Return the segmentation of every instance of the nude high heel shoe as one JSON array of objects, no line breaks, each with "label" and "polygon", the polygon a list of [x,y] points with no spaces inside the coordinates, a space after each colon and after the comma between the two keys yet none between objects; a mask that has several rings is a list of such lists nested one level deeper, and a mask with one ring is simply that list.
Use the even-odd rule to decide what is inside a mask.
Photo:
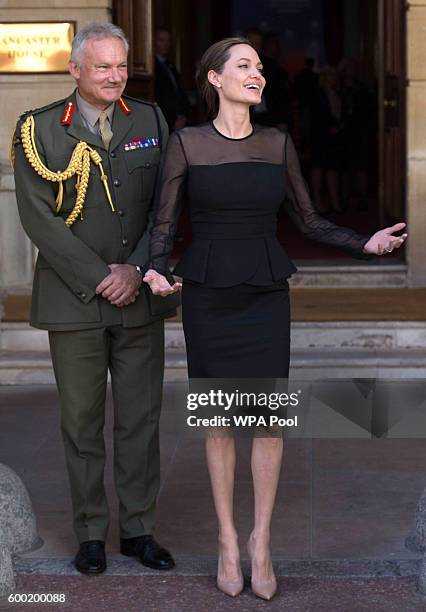
[{"label": "nude high heel shoe", "polygon": [[[265,581],[255,580],[251,577],[251,584],[252,592],[258,597],[268,601],[273,598],[277,591],[277,581],[275,575],[270,579]],[[250,539],[247,544],[247,548],[250,559],[252,560],[251,541],[250,543]]]},{"label": "nude high heel shoe", "polygon": [[230,597],[235,597],[241,593],[243,589],[244,585],[244,581],[242,575],[239,579],[231,581],[217,576],[217,585],[218,589],[227,595],[232,596]]},{"label": "nude high heel shoe", "polygon": [[219,552],[218,566],[217,583],[217,588],[224,593],[229,596],[234,597],[241,593],[244,587],[244,580],[242,572],[240,567],[238,579],[234,580],[229,580],[224,578],[220,576],[219,571],[219,567],[221,563],[221,556]]},{"label": "nude high heel shoe", "polygon": [[252,579],[251,583],[251,587],[254,594],[260,598],[270,601],[273,598],[277,591],[277,581],[275,575],[274,578],[270,580],[266,581],[256,581]]}]

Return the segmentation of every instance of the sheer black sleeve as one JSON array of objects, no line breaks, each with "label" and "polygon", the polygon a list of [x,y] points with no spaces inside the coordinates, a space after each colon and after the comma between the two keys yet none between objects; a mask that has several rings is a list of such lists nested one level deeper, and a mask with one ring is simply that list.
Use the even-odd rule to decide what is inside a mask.
[{"label": "sheer black sleeve", "polygon": [[291,137],[287,134],[285,142],[284,166],[286,177],[286,199],[284,206],[287,213],[298,228],[310,238],[346,250],[354,257],[361,259],[369,259],[373,256],[363,253],[363,246],[370,239],[370,235],[361,235],[349,228],[339,226],[327,220],[316,211],[312,202],[304,179],[302,175],[296,150]]},{"label": "sheer black sleeve", "polygon": [[149,259],[144,269],[153,269],[162,274],[168,273],[168,259],[173,249],[174,239],[176,233],[186,185],[187,169],[187,162],[179,133],[173,132],[169,138],[162,170],[160,175],[154,211],[154,216],[149,248]]}]

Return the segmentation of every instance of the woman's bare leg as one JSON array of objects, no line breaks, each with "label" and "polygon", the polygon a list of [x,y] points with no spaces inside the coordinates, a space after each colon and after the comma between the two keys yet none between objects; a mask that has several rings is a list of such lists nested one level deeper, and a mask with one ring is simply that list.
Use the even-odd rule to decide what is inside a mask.
[{"label": "woman's bare leg", "polygon": [[252,582],[261,583],[275,582],[270,553],[270,524],[278,485],[283,453],[283,441],[281,437],[254,437],[252,449],[252,468],[255,503],[255,515],[254,528],[249,538],[248,547],[249,553],[252,560]]},{"label": "woman's bare leg", "polygon": [[206,455],[215,508],[218,520],[219,534],[219,549],[218,578],[230,581],[235,581],[241,579],[240,557],[237,532],[234,524],[233,511],[234,477],[236,458],[234,436],[222,435],[213,429],[206,437]]}]

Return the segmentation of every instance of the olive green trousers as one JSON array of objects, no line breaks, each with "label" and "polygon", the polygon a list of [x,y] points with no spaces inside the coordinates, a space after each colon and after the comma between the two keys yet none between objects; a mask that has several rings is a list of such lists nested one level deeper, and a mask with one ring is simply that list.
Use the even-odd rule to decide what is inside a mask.
[{"label": "olive green trousers", "polygon": [[114,480],[119,502],[120,537],[127,538],[152,533],[155,521],[155,508],[159,485],[160,462],[159,449],[159,424],[164,366],[164,322],[160,320],[144,327],[124,328],[120,325],[88,330],[49,332],[51,354],[61,405],[61,429],[63,437],[73,505],[74,529],[79,542],[96,539],[105,541],[109,525],[109,511],[104,485],[104,470],[106,455],[104,436],[105,406],[108,370],[110,371],[114,409]]}]

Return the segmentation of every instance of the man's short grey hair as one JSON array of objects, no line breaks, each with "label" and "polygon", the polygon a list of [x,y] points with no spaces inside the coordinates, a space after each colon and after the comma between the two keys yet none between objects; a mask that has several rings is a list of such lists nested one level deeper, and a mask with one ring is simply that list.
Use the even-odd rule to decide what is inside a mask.
[{"label": "man's short grey hair", "polygon": [[77,64],[81,62],[87,40],[92,39],[101,39],[116,38],[122,41],[127,54],[129,49],[129,44],[122,29],[111,23],[90,23],[82,28],[75,36],[72,43],[71,57],[71,61]]}]

